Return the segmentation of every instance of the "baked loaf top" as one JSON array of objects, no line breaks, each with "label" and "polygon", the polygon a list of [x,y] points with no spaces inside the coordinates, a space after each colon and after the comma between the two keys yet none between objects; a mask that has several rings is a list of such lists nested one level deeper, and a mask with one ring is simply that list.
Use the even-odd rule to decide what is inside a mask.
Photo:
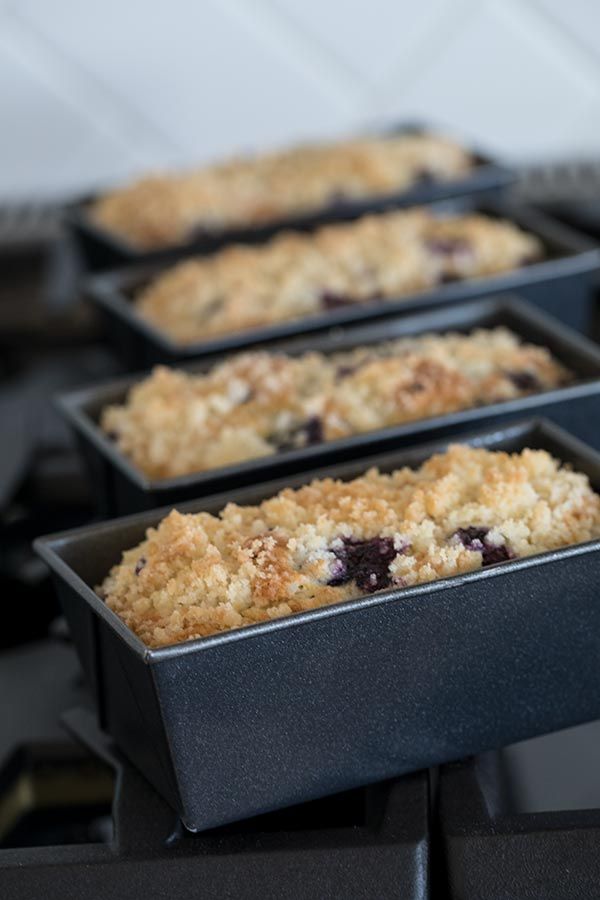
[{"label": "baked loaf top", "polygon": [[90,211],[92,219],[99,225],[140,249],[156,249],[189,240],[198,232],[218,233],[235,227],[256,226],[319,210],[342,200],[357,200],[406,190],[423,179],[447,180],[463,176],[473,167],[473,161],[469,154],[452,140],[439,136],[406,134],[350,140],[324,145],[309,145],[257,156],[237,158],[189,172],[148,176],[135,183],[106,194],[93,204]]},{"label": "baked loaf top", "polygon": [[439,218],[423,207],[404,211],[368,216],[354,222],[323,227],[312,234],[284,233],[259,246],[232,246],[206,257],[189,259],[171,267],[140,291],[133,304],[141,317],[181,346],[237,331],[323,314],[342,305],[400,297],[433,288],[445,281],[493,275],[535,261],[544,254],[539,239],[522,231],[516,225],[481,214],[455,215]]},{"label": "baked loaf top", "polygon": [[219,515],[170,513],[137,547],[125,551],[97,591],[144,643],[155,648],[367,595],[382,589],[412,585],[600,537],[600,497],[591,488],[587,477],[563,467],[545,451],[526,449],[515,455],[458,445],[432,457],[416,470],[404,468],[386,475],[373,470],[350,482],[329,479],[317,480],[296,490],[287,489],[255,506],[228,505]]},{"label": "baked loaf top", "polygon": [[239,354],[199,375],[161,367],[131,389],[124,404],[107,407],[101,416],[101,426],[133,464],[153,480],[193,473],[423,418],[514,398],[559,386],[571,377],[545,348],[522,342],[506,328],[479,329],[468,335],[453,333],[424,335],[374,344],[328,355],[314,352],[295,357],[264,351]]}]

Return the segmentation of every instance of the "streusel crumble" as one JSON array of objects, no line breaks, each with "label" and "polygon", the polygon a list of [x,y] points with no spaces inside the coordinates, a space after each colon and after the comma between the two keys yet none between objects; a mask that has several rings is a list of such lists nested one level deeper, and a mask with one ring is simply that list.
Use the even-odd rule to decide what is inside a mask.
[{"label": "streusel crumble", "polygon": [[546,451],[528,449],[512,454],[458,445],[430,458],[417,471],[406,468],[384,475],[373,469],[353,481],[317,480],[296,490],[287,489],[255,506],[228,505],[217,517],[208,513],[182,514],[174,510],[134,548],[126,551],[97,591],[147,646],[158,647],[363,596],[383,589],[413,585],[600,537],[600,497],[593,491],[586,476],[564,467]]},{"label": "streusel crumble", "polygon": [[168,269],[138,293],[134,300],[135,309],[145,320],[179,344],[185,345],[227,333],[318,315],[345,305],[397,298],[434,288],[444,281],[493,275],[534,261],[544,254],[540,241],[511,223],[481,214],[452,215],[438,218],[423,207],[404,211],[368,216],[354,222],[327,226],[309,234],[286,232],[259,246],[232,246],[208,256],[186,260]]},{"label": "streusel crumble", "polygon": [[100,425],[129,459],[150,478],[159,479],[197,472],[436,415],[510,399],[559,386],[569,380],[569,374],[545,348],[525,343],[504,327],[462,333],[430,334],[384,342],[328,355],[314,352],[295,357],[262,350],[238,355],[198,375],[161,367],[131,389],[124,404],[104,409]]},{"label": "streusel crumble", "polygon": [[344,141],[328,145],[304,146],[254,157],[238,158],[190,172],[150,176],[104,196],[91,207],[91,215],[97,224],[141,249],[158,248],[185,241],[202,232],[217,233],[236,227],[255,226],[319,210],[341,201],[359,200],[403,191],[424,180],[442,181],[463,177],[474,165],[471,156],[452,140],[438,136],[405,134]]}]

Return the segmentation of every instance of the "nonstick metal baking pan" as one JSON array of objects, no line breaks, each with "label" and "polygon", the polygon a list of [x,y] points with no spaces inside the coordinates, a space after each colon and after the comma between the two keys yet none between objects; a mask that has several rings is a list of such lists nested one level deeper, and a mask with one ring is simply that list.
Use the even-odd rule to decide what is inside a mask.
[{"label": "nonstick metal baking pan", "polygon": [[126,366],[134,370],[159,362],[172,363],[215,355],[304,334],[313,333],[337,325],[386,317],[393,314],[404,315],[487,295],[516,291],[572,327],[584,332],[591,328],[595,307],[589,287],[592,275],[600,266],[600,250],[594,242],[535,210],[502,202],[479,202],[469,196],[433,206],[439,213],[480,211],[489,215],[510,219],[539,238],[545,247],[546,259],[498,275],[441,284],[434,290],[394,299],[372,301],[347,305],[320,315],[232,333],[189,345],[178,344],[137,315],[132,304],[132,297],[141,287],[165,269],[164,263],[122,269],[92,277],[86,282],[85,293],[99,311],[106,324],[108,338]]},{"label": "nonstick metal baking pan", "polygon": [[[285,228],[308,230],[335,221],[350,220],[366,213],[426,203],[469,193],[492,195],[498,194],[516,179],[513,171],[478,150],[470,149],[475,164],[471,172],[461,178],[446,180],[423,179],[408,190],[359,200],[342,200],[312,213],[278,220],[262,226],[236,228],[213,234],[199,232],[186,243],[154,251],[142,250],[95,224],[89,214],[89,207],[94,198],[87,197],[71,205],[65,213],[66,224],[74,235],[82,253],[85,266],[88,271],[97,271],[118,265],[152,259],[167,259],[187,251],[210,252],[232,242],[254,243],[262,241]],[[420,124],[405,124],[386,129],[390,135],[405,134],[436,134],[440,129]]]},{"label": "nonstick metal baking pan", "polygon": [[[480,327],[506,326],[525,341],[545,346],[575,374],[574,384],[514,400],[433,417],[256,459],[230,466],[162,480],[151,480],[132,464],[100,428],[98,423],[102,409],[110,404],[123,402],[129,389],[144,376],[139,375],[82,389],[63,395],[58,399],[59,407],[73,428],[90,473],[100,515],[106,517],[138,511],[207,495],[325,464],[412,443],[494,421],[500,423],[517,416],[541,412],[576,435],[600,449],[600,431],[595,420],[600,412],[600,348],[526,302],[514,297],[499,297],[466,302],[407,317],[397,317],[363,326],[340,328],[305,339],[279,344],[275,349],[292,354],[315,349],[328,353],[388,340],[403,335],[453,331],[468,332]],[[185,366],[189,371],[204,371],[213,364],[206,361]]]},{"label": "nonstick metal baking pan", "polygon": [[[136,544],[168,511],[164,509],[39,539],[35,547],[53,572],[66,615],[99,708],[101,723],[131,760],[177,811],[189,830],[201,830],[431,766],[600,716],[600,605],[596,599],[600,569],[600,541],[595,540],[414,587],[390,591],[201,639],[149,650],[102,601],[93,589],[126,549]],[[550,423],[537,421],[479,432],[464,440],[491,449],[545,448],[561,461],[587,474],[596,489],[600,488],[600,454]],[[366,459],[184,505],[182,510],[218,512],[229,501],[248,504],[321,476],[354,477],[367,467]],[[367,460],[385,471],[419,463],[447,445],[436,443]]]}]

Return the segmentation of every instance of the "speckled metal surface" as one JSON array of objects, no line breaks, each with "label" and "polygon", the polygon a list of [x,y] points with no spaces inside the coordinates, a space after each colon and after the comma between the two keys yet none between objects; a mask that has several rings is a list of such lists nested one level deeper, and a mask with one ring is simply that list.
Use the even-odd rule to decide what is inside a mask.
[{"label": "speckled metal surface", "polygon": [[[593,542],[400,591],[390,592],[197,641],[148,651],[91,590],[126,546],[132,546],[164,513],[156,511],[38,541],[38,548],[55,573],[64,608],[96,694],[103,723],[121,747],[179,812],[188,829],[199,830],[422,768],[600,716],[600,608],[597,603],[600,542]],[[585,473],[600,488],[600,455],[551,425],[526,423],[472,436],[470,440],[493,448],[543,447]],[[272,483],[188,505],[189,509],[219,510],[229,498],[246,503],[271,494],[282,484]],[[369,460],[385,469],[417,463],[441,446],[430,445]],[[285,479],[291,486],[325,473],[348,477],[365,467],[359,462]]]}]

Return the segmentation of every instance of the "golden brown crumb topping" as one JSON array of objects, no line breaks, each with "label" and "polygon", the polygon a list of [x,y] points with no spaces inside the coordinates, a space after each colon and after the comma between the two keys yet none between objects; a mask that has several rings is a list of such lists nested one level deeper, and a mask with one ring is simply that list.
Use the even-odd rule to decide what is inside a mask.
[{"label": "golden brown crumb topping", "polygon": [[131,389],[124,405],[106,407],[101,418],[101,426],[127,457],[150,478],[158,479],[193,473],[419,419],[515,398],[558,386],[568,380],[569,374],[544,348],[522,342],[506,328],[480,329],[470,334],[429,334],[366,346],[328,355],[314,352],[295,357],[262,351],[237,355],[200,375],[161,367]]},{"label": "golden brown crumb topping", "polygon": [[148,249],[163,247],[188,240],[198,231],[219,232],[235,227],[255,226],[319,210],[341,200],[358,200],[406,190],[423,178],[443,181],[464,176],[474,164],[468,153],[451,140],[433,135],[405,135],[349,140],[329,145],[305,146],[254,157],[238,158],[191,172],[149,176],[131,185],[107,194],[92,206],[91,215],[97,224],[139,248]]},{"label": "golden brown crumb topping", "polygon": [[533,261],[543,255],[540,242],[511,223],[480,214],[456,215],[440,218],[423,208],[365,217],[355,222],[328,226],[309,234],[287,232],[259,246],[232,246],[211,255],[182,262],[164,272],[139,293],[134,300],[136,311],[149,323],[182,345],[228,333],[322,314],[343,305],[377,300],[393,299],[434,288],[444,281],[493,275]]},{"label": "golden brown crumb topping", "polygon": [[405,468],[384,475],[373,469],[350,483],[331,479],[317,480],[296,490],[287,489],[255,506],[228,505],[217,517],[208,513],[182,514],[174,510],[135,547],[126,551],[98,590],[107,603],[148,646],[158,647],[359,597],[378,590],[413,585],[600,537],[600,497],[592,490],[586,476],[563,467],[545,451],[528,449],[512,454],[458,445],[432,457],[416,470]]}]

